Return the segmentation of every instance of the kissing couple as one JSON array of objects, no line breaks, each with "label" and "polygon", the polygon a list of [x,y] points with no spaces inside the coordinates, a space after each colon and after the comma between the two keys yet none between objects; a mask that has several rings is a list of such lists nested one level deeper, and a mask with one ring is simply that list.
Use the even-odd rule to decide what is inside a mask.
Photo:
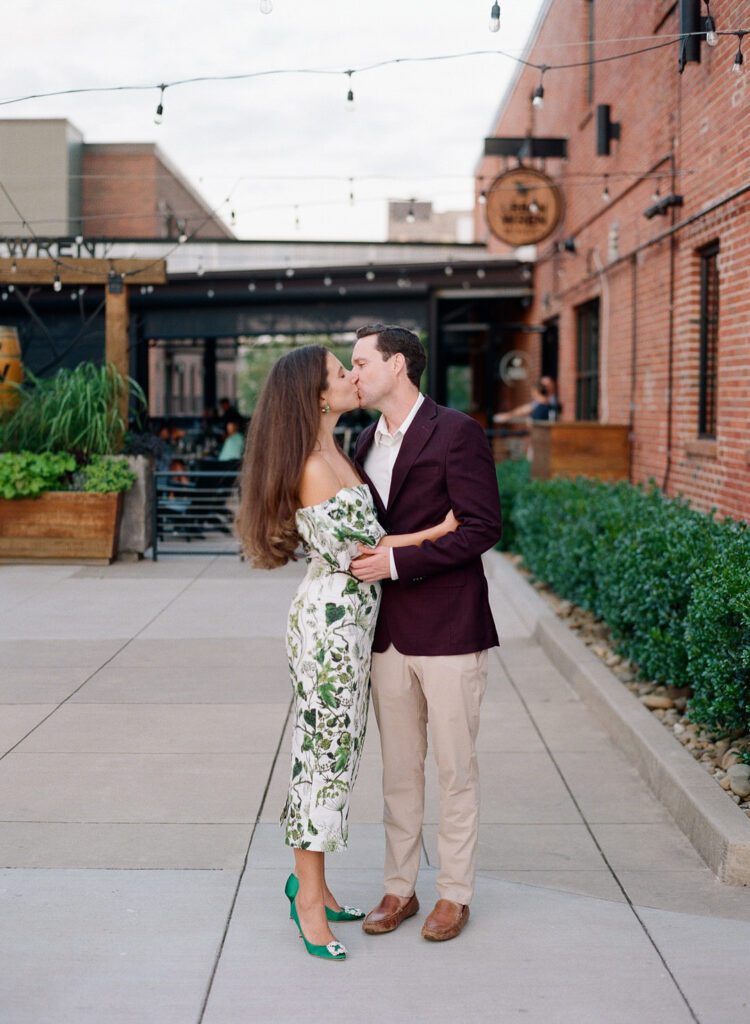
[{"label": "kissing couple", "polygon": [[[342,961],[348,953],[330,929],[333,923],[359,920],[368,935],[390,933],[420,909],[415,891],[420,861],[428,719],[439,783],[438,898],[420,933],[426,940],[443,941],[457,937],[467,922],[473,893],[479,813],[479,786],[476,745],[482,698],[486,687],[488,649],[498,644],[481,557],[502,535],[501,513],[493,457],[483,429],[470,416],[438,405],[418,389],[427,358],[417,335],[398,326],[375,324],[359,328],[350,371],[324,346],[310,345],[293,350],[275,362],[259,398],[242,467],[238,531],[243,551],[256,567],[275,568],[292,560],[301,541],[307,558],[307,571],[289,611],[286,643],[294,697],[290,783],[281,819],[287,845],[294,849],[294,870],[285,884],[291,915],[311,956]],[[339,903],[325,881],[325,855],[347,848],[349,803],[363,748],[370,690],[382,745],[385,844],[384,897],[369,914]],[[360,406],[380,411],[380,419],[360,433],[353,463],[336,442],[334,431],[339,416]]]}]

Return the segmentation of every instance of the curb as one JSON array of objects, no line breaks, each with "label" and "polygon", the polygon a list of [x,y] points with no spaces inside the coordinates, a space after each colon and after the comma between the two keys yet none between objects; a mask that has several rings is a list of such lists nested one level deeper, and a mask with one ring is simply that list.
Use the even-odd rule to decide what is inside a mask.
[{"label": "curb", "polygon": [[554,613],[523,576],[502,555],[493,552],[487,559],[489,574],[506,587],[516,611],[553,662],[607,731],[615,744],[635,766],[653,793],[672,815],[678,825],[721,882],[734,885],[750,885],[750,820],[720,789],[715,782],[687,751],[618,679]]}]

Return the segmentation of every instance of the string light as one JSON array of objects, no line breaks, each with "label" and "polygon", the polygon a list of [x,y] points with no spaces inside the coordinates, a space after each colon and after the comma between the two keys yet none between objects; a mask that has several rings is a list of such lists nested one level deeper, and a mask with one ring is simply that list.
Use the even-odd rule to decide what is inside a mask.
[{"label": "string light", "polygon": [[414,210],[414,199],[409,200],[409,207],[405,219],[407,224],[411,224],[415,223],[416,218]]},{"label": "string light", "polygon": [[202,262],[199,262],[196,272],[197,276],[201,277],[204,275],[205,271]]},{"label": "string light", "polygon": [[163,122],[164,104],[164,95],[167,86],[163,83],[160,87],[160,93],[159,100],[154,117],[154,124],[159,125]]},{"label": "string light", "polygon": [[356,109],[355,106],[354,96],[352,84],[352,80],[353,70],[347,70],[346,73],[348,77],[348,87],[346,108],[348,112],[352,112]]},{"label": "string light", "polygon": [[487,195],[485,190],[482,190],[479,195],[478,200],[479,205],[485,206],[487,202]]},{"label": "string light", "polygon": [[489,31],[492,33],[497,33],[500,28],[501,9],[499,3],[495,2],[492,4],[489,25]]},{"label": "string light", "polygon": [[606,174],[605,176],[604,185],[602,193],[601,198],[604,203],[609,203],[611,198],[608,186],[608,178]]},{"label": "string light", "polygon": [[731,70],[734,74],[740,74],[743,72],[744,58],[741,47],[745,33],[742,32],[737,33],[738,43],[738,48]]},{"label": "string light", "polygon": [[532,198],[528,206],[528,210],[532,215],[536,215],[540,212],[540,208],[536,200]]},{"label": "string light", "polygon": [[188,241],[188,237],[185,221],[178,221],[178,243],[181,245]]},{"label": "string light", "polygon": [[299,207],[298,205],[294,205],[294,225],[295,229],[299,230],[300,226]]},{"label": "string light", "polygon": [[350,191],[349,192],[349,202],[352,207],[355,203],[354,186],[354,178],[349,178]]},{"label": "string light", "polygon": [[704,22],[706,43],[713,47],[717,45],[718,41],[718,35],[716,31],[715,21],[710,12],[710,0],[706,0],[706,17]]},{"label": "string light", "polygon": [[75,241],[78,246],[82,245],[84,241],[84,236],[80,233],[78,233],[75,237]]},{"label": "string light", "polygon": [[549,69],[544,64],[540,68],[540,80],[533,94],[532,100],[532,104],[535,108],[540,109],[543,107],[544,101],[544,88],[543,81],[545,72]]},{"label": "string light", "polygon": [[230,226],[235,227],[237,222],[236,210],[230,210]]},{"label": "string light", "polygon": [[11,265],[11,273],[17,273],[18,268],[17,265],[17,261],[13,258]]},{"label": "string light", "polygon": [[62,289],[62,283],[59,274],[55,273],[53,281],[53,290],[58,294]]}]

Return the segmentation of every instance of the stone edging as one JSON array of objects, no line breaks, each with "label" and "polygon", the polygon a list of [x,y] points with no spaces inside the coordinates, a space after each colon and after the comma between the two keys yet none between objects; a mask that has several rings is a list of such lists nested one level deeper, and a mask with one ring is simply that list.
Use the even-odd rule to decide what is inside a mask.
[{"label": "stone edging", "polygon": [[722,882],[737,885],[750,885],[750,820],[720,789],[715,781],[584,643],[561,621],[512,564],[495,551],[485,556],[488,574],[503,584],[517,612],[554,663],[607,731],[615,744],[623,751],[708,865]]}]

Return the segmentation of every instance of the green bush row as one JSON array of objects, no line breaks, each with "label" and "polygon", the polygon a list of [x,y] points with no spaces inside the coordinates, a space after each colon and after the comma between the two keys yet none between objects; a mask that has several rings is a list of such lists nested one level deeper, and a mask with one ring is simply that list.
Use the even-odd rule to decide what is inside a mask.
[{"label": "green bush row", "polygon": [[550,585],[558,594],[593,612],[610,626],[620,652],[638,665],[642,676],[662,683],[693,688],[688,708],[691,719],[718,733],[750,728],[750,531],[746,524],[727,519],[721,521],[690,508],[686,500],[666,498],[656,487],[636,487],[626,483],[611,484],[585,479],[521,483],[524,470],[500,464],[497,477],[511,497],[503,515],[511,520],[510,548],[519,552],[534,576]]},{"label": "green bush row", "polygon": [[73,490],[103,493],[115,493],[129,489],[136,480],[136,475],[123,457],[95,456],[87,463],[79,467],[74,456],[65,452],[0,452],[0,497],[6,499],[36,497],[49,490]]}]

